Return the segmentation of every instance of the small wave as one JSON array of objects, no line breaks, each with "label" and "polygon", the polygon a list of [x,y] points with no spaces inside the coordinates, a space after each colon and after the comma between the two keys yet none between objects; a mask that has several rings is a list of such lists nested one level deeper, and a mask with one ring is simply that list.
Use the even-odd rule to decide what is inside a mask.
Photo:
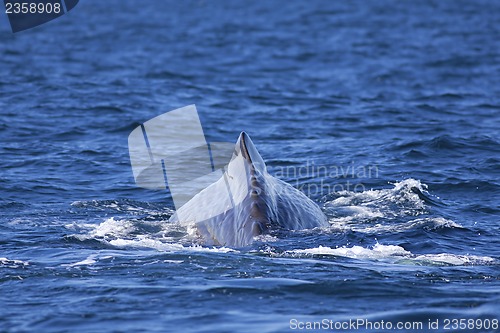
[{"label": "small wave", "polygon": [[81,241],[92,239],[108,241],[112,239],[115,239],[128,236],[138,229],[131,220],[121,219],[116,219],[113,217],[107,219],[103,222],[99,224],[76,224],[74,223],[65,225],[66,228],[72,230],[79,229],[87,232],[80,234],[71,235],[75,238]]},{"label": "small wave", "polygon": [[493,258],[485,256],[465,255],[458,255],[452,254],[442,253],[440,254],[433,254],[419,255],[413,258],[412,259],[416,262],[422,264],[427,264],[433,265],[441,263],[445,265],[456,266],[466,266],[489,265],[494,265],[499,263]]},{"label": "small wave", "polygon": [[158,215],[164,215],[169,217],[175,212],[171,209],[166,207],[160,206],[150,203],[136,201],[130,200],[90,200],[88,201],[75,201],[70,204],[76,208],[87,209],[91,209],[103,211],[109,210],[119,212],[135,212],[143,214]]},{"label": "small wave", "polygon": [[85,266],[90,266],[96,263],[97,262],[96,255],[91,255],[84,259],[84,260],[69,264],[63,264],[62,266],[70,267]]},{"label": "small wave", "polygon": [[[116,219],[112,217],[97,225],[90,224],[78,225],[87,232],[72,235],[72,237],[81,241],[94,240],[114,247],[125,248],[147,248],[165,252],[189,251],[204,252],[215,252],[224,253],[238,251],[223,247],[206,247],[199,245],[193,245],[195,240],[189,229],[177,224],[164,222],[156,222],[156,223],[125,219]],[[75,224],[70,224],[66,226],[69,229],[75,229]],[[80,265],[81,262],[72,265]]]},{"label": "small wave", "polygon": [[348,223],[340,221],[336,221],[334,225],[332,225],[333,231],[342,230],[348,230],[370,234],[393,233],[404,232],[409,230],[422,229],[427,231],[431,231],[441,229],[455,229],[453,228],[463,229],[463,226],[451,220],[440,217],[428,217],[424,218],[419,218],[406,221],[399,221],[392,223],[361,224]]},{"label": "small wave", "polygon": [[204,284],[180,286],[177,288],[183,289],[205,291],[230,290],[234,292],[238,290],[254,290],[258,291],[278,289],[278,288],[310,285],[314,284],[313,282],[301,279],[283,278],[247,277],[249,278],[227,279],[219,279],[208,281]]},{"label": "small wave", "polygon": [[175,72],[166,70],[162,70],[160,71],[156,71],[148,72],[145,76],[146,78],[151,79],[180,79],[191,80],[193,77],[191,75],[179,72]]},{"label": "small wave", "polygon": [[427,185],[418,180],[410,178],[394,183],[394,187],[389,189],[371,190],[361,192],[345,191],[334,193],[338,197],[324,203],[324,210],[330,222],[332,232],[352,231],[372,234],[389,233],[397,233],[419,229],[430,231],[441,229],[464,229],[462,225],[444,217],[436,216],[429,216],[433,207],[443,207],[439,197],[432,196],[427,190]]},{"label": "small wave", "polygon": [[95,229],[91,231],[90,236],[93,237],[100,237],[107,238],[111,237],[116,238],[124,237],[136,231],[136,227],[134,226],[133,222],[126,220],[115,220],[113,217],[106,220],[102,223],[98,225]]},{"label": "small wave", "polygon": [[1,267],[12,268],[23,268],[29,265],[29,263],[25,261],[18,260],[14,260],[10,259],[3,257],[5,258],[0,258],[0,269]]},{"label": "small wave", "polygon": [[6,202],[0,202],[0,208],[3,209],[7,210],[10,209],[21,209],[29,206],[28,204],[20,202],[12,201],[8,201]]},{"label": "small wave", "polygon": [[371,248],[366,248],[359,246],[346,247],[346,246],[335,248],[319,246],[315,248],[292,250],[283,252],[285,256],[299,257],[304,256],[331,256],[344,257],[356,259],[383,260],[387,260],[396,264],[406,264],[428,266],[460,266],[483,265],[498,265],[498,261],[493,258],[485,256],[463,255],[458,255],[445,253],[437,254],[428,254],[418,255],[404,249],[403,247],[395,245],[382,245],[378,243]]},{"label": "small wave", "polygon": [[334,194],[338,197],[324,204],[324,210],[333,226],[338,226],[371,222],[382,218],[389,219],[400,219],[406,217],[418,216],[428,212],[426,204],[434,202],[427,191],[427,186],[418,180],[412,179],[408,179],[395,183],[393,189],[370,190],[361,192],[347,191],[342,191]]},{"label": "small wave", "polygon": [[115,217],[111,217],[99,224],[69,224],[65,225],[66,228],[71,230],[80,229],[84,231],[84,233],[72,235],[76,238],[82,241],[92,239],[107,241],[123,238],[133,238],[145,234],[155,235],[160,237],[165,235],[166,232],[174,228],[179,226],[167,223],[161,221],[157,222],[148,222],[135,219],[116,219]]},{"label": "small wave", "polygon": [[498,151],[499,142],[495,138],[488,136],[457,137],[448,135],[440,135],[428,140],[409,140],[405,142],[388,146],[388,150],[401,151],[405,151],[418,150],[423,154],[431,152],[442,151],[462,151],[469,149],[488,151]]},{"label": "small wave", "polygon": [[359,259],[382,259],[397,256],[403,256],[411,253],[399,246],[391,245],[383,245],[377,244],[371,249],[358,246],[333,248],[329,247],[319,246],[315,248],[286,251],[285,253],[293,255],[295,254],[302,255],[325,255],[338,256]]},{"label": "small wave", "polygon": [[230,248],[224,247],[206,247],[199,245],[191,245],[187,246],[179,243],[171,243],[165,242],[155,239],[149,238],[145,236],[142,236],[137,239],[132,240],[120,239],[113,240],[108,243],[114,247],[125,248],[145,248],[157,250],[163,252],[201,252],[224,253],[239,253],[239,251]]}]

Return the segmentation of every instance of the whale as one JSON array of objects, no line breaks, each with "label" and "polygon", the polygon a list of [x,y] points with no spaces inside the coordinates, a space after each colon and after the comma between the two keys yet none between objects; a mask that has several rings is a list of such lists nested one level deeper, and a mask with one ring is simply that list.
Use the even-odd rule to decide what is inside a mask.
[{"label": "whale", "polygon": [[247,133],[242,132],[239,136],[229,161],[220,171],[219,176],[215,181],[203,189],[184,204],[168,220],[173,223],[178,223],[186,227],[202,244],[212,246],[223,246],[235,248],[248,246],[252,244],[257,236],[268,233],[272,230],[299,230],[325,227],[329,225],[326,217],[318,205],[303,193],[289,184],[269,174],[265,162]]}]

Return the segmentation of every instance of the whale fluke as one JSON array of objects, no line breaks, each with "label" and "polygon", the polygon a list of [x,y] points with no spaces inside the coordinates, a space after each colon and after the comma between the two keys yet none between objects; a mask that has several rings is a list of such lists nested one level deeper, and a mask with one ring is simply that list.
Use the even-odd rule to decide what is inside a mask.
[{"label": "whale fluke", "polygon": [[230,162],[220,172],[220,177],[213,183],[194,196],[175,212],[170,220],[193,228],[204,244],[237,247],[241,247],[251,244],[255,237],[271,229],[297,230],[328,226],[326,217],[318,206],[304,194],[290,185],[270,175],[261,156],[248,135],[243,131],[237,140]]}]

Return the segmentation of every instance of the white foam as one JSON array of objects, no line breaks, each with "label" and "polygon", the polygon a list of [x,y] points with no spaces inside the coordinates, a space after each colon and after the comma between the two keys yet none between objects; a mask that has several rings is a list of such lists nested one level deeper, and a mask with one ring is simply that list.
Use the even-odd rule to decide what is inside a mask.
[{"label": "white foam", "polygon": [[335,192],[339,197],[324,204],[325,208],[330,217],[330,223],[341,222],[346,222],[364,220],[370,220],[383,217],[400,217],[410,215],[416,215],[425,212],[425,203],[413,190],[414,187],[421,192],[426,193],[427,186],[418,180],[412,179],[407,179],[400,182],[395,183],[393,189],[369,190],[361,192],[347,191]]},{"label": "white foam", "polygon": [[471,265],[489,265],[498,264],[497,260],[493,258],[485,256],[465,255],[458,255],[442,253],[440,254],[435,254],[419,255],[414,258],[415,261],[424,263],[428,262],[432,264],[437,264],[441,263],[443,264],[456,266]]},{"label": "white foam", "polygon": [[184,260],[163,260],[164,263],[179,264],[185,263],[184,262]]},{"label": "white foam", "polygon": [[[206,247],[199,245],[192,245],[196,240],[197,236],[194,231],[176,224],[167,222],[147,223],[134,220],[116,219],[112,217],[107,219],[98,225],[92,224],[83,224],[79,225],[71,224],[65,226],[69,229],[75,229],[79,228],[86,229],[86,233],[73,235],[78,239],[83,240],[94,239],[112,246],[122,248],[149,248],[164,252],[177,252],[181,251],[202,252],[216,252],[218,253],[239,252],[232,249],[224,247]],[[154,233],[145,230],[140,230],[143,224],[153,225],[161,230]],[[90,264],[94,263],[86,260],[70,265],[75,266]],[[169,232],[173,232],[176,236],[169,236]]]},{"label": "white foam", "polygon": [[101,237],[111,236],[118,237],[123,237],[128,235],[136,230],[132,222],[127,220],[116,220],[112,217],[99,224],[92,232],[92,236]]},{"label": "white foam", "polygon": [[428,195],[426,185],[417,180],[409,178],[394,184],[392,189],[370,190],[361,192],[343,191],[334,194],[340,197],[325,203],[324,207],[329,219],[330,225],[336,229],[376,234],[383,232],[395,233],[417,228],[435,229],[440,228],[461,228],[462,226],[451,220],[440,217],[415,218],[408,220],[409,218],[428,213],[425,202],[417,193],[420,192]]},{"label": "white foam", "polygon": [[417,255],[412,253],[397,245],[382,245],[378,243],[371,248],[365,248],[358,246],[333,248],[321,246],[315,248],[286,251],[284,255],[294,257],[306,255],[306,256],[315,255],[327,255],[351,258],[355,259],[388,260],[393,263],[402,264],[427,265],[449,265],[453,266],[472,265],[492,265],[500,264],[496,259],[486,256],[460,255],[444,253],[438,254],[429,254]]},{"label": "white foam", "polygon": [[196,252],[205,252],[226,253],[231,252],[238,253],[239,251],[225,247],[204,247],[199,245],[185,246],[181,244],[177,243],[166,243],[159,240],[145,237],[139,237],[139,239],[133,239],[129,240],[125,239],[117,239],[109,241],[109,244],[116,247],[125,248],[148,248],[153,249],[164,252],[179,252],[183,251]]},{"label": "white foam", "polygon": [[395,186],[392,189],[368,190],[362,192],[346,191],[340,191],[335,194],[343,196],[332,201],[332,203],[339,205],[346,205],[350,203],[357,202],[373,201],[380,199],[386,199],[394,202],[409,201],[420,205],[421,200],[417,194],[410,189],[415,188],[422,192],[427,192],[427,185],[422,183],[418,180],[411,178],[392,184]]},{"label": "white foam", "polygon": [[337,221],[331,222],[333,227],[336,229],[347,230],[351,230],[357,232],[375,234],[384,233],[393,233],[402,232],[419,228],[431,229],[448,228],[461,228],[463,226],[451,220],[440,217],[427,217],[425,218],[419,218],[406,221],[398,221],[398,220],[374,224],[364,223],[351,223],[347,221]]},{"label": "white foam", "polygon": [[16,260],[9,259],[4,257],[5,258],[0,258],[0,267],[5,266],[3,267],[13,268],[24,267],[29,265],[29,262],[26,261]]},{"label": "white foam", "polygon": [[393,245],[384,245],[376,244],[372,249],[364,248],[360,246],[344,247],[346,246],[335,248],[326,247],[320,246],[315,248],[287,251],[287,253],[296,254],[323,255],[328,255],[346,257],[358,259],[381,259],[390,257],[410,255],[411,253],[403,249],[402,247]]},{"label": "white foam", "polygon": [[80,234],[72,235],[76,238],[81,240],[96,239],[111,239],[127,237],[127,236],[136,231],[136,227],[135,227],[133,222],[125,219],[121,220],[117,220],[113,217],[107,219],[98,225],[85,223],[81,224],[76,224],[74,223],[65,225],[65,228],[73,230],[78,229],[86,229],[88,232],[84,234]]},{"label": "white foam", "polygon": [[125,201],[115,200],[108,201],[108,200],[101,201],[99,200],[92,200],[88,201],[75,201],[71,203],[72,206],[80,208],[89,208],[100,210],[113,210],[118,212],[122,212],[127,211],[133,214],[141,213],[140,214],[146,213],[150,215],[171,215],[175,212],[171,208],[165,207],[161,208],[160,210],[152,208],[149,204],[139,202],[133,203]]},{"label": "white foam", "polygon": [[96,257],[95,255],[91,255],[84,259],[84,260],[69,264],[63,264],[62,266],[72,267],[81,266],[89,266],[94,264],[98,261],[96,261]]},{"label": "white foam", "polygon": [[280,239],[275,236],[268,234],[260,234],[262,235],[255,236],[254,239],[256,241],[267,243],[271,243],[279,241],[279,240]]}]

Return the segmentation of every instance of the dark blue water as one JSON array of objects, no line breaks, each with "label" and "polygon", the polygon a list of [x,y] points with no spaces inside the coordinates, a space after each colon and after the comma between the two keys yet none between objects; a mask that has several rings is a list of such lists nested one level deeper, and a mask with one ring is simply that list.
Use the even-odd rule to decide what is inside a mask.
[{"label": "dark blue water", "polygon": [[[358,327],[345,332],[495,332],[494,319],[500,319],[500,2],[488,1],[461,1],[251,2],[86,0],[59,20],[25,32],[12,35],[3,16],[0,34],[0,326],[1,332],[264,332],[327,331],[298,329],[303,324],[326,320],[338,322],[361,319],[377,322],[423,323],[423,330]],[[128,158],[127,136],[136,126],[166,111],[194,103],[198,107],[208,141],[235,141],[240,131],[248,131],[272,172],[305,192],[325,209],[331,228],[288,232],[274,231],[242,249],[201,247],[183,228],[166,222],[175,208],[169,195],[136,187]],[[465,330],[452,326],[451,319],[474,320]],[[439,324],[436,330],[428,328],[429,320]]]}]

